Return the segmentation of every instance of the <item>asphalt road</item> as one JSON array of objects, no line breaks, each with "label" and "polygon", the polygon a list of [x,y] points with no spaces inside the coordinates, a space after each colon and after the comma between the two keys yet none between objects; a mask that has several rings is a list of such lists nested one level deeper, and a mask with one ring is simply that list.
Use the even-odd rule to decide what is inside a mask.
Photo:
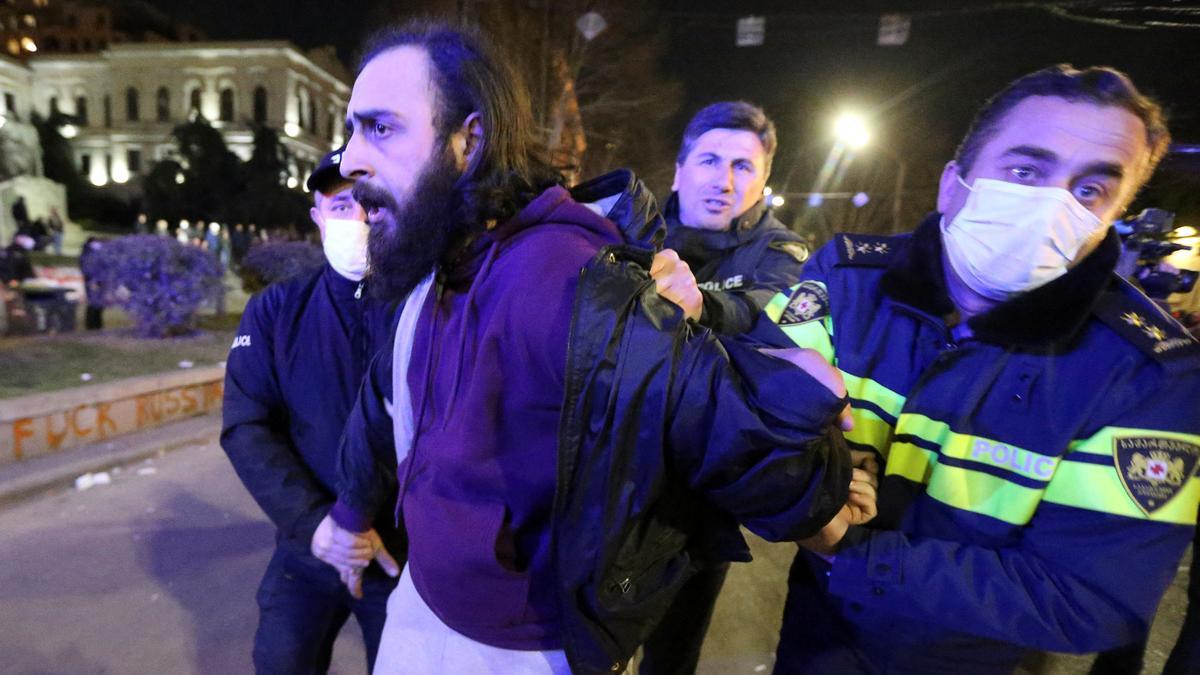
[{"label": "asphalt road", "polygon": [[[214,444],[190,447],[113,473],[111,483],[84,490],[50,493],[0,511],[0,671],[7,673],[252,673],[250,650],[257,617],[254,595],[273,546],[273,529],[242,487],[220,449]],[[367,669],[360,638],[352,619],[335,648],[333,673],[361,673]]]},{"label": "asphalt road", "polygon": [[[0,510],[0,673],[251,673],[250,648],[257,617],[253,595],[272,548],[273,529],[244,490],[218,447],[213,443],[184,449],[113,472],[111,485],[45,493]],[[796,548],[786,544],[770,544],[751,538],[756,562],[733,566],[707,639],[699,672],[703,675],[771,672],[788,566]],[[1185,574],[1180,575],[1163,603],[1148,652],[1146,673],[1158,673],[1183,619]],[[366,671],[361,639],[351,618],[335,649],[332,673],[360,673]],[[1089,659],[1056,657],[1038,667],[1038,672],[1056,675],[1086,672]]]}]

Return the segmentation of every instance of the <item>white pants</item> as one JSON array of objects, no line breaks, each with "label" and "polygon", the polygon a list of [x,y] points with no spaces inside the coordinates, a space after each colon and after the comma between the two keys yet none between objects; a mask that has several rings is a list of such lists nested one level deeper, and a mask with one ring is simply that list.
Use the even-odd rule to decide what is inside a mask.
[{"label": "white pants", "polygon": [[374,675],[410,674],[415,675],[469,675],[493,673],[500,675],[570,675],[570,670],[563,650],[527,651],[502,649],[475,641],[456,632],[441,621],[426,604],[414,587],[409,572],[405,566],[397,586],[388,599],[387,616],[374,669]]}]

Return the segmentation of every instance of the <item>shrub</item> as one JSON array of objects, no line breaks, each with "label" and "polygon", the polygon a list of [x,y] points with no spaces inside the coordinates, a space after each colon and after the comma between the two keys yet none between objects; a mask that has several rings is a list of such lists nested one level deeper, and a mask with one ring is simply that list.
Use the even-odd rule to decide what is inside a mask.
[{"label": "shrub", "polygon": [[252,294],[262,290],[272,283],[285,280],[314,270],[324,264],[325,258],[321,249],[309,243],[301,242],[268,242],[252,247],[241,262],[239,273],[245,292]]},{"label": "shrub", "polygon": [[84,252],[80,259],[80,266],[93,297],[88,300],[92,303],[123,308],[134,320],[138,334],[148,337],[165,337],[184,334],[194,330],[197,310],[204,301],[214,298],[221,290],[221,268],[215,256],[198,248],[183,245],[171,238],[154,235],[130,235],[106,241],[97,250]]}]

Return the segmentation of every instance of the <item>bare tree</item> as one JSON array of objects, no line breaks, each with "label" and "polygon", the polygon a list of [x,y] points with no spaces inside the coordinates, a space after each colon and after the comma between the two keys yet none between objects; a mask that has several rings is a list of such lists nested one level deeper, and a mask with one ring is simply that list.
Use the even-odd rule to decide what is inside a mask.
[{"label": "bare tree", "polygon": [[[680,105],[682,85],[664,78],[660,64],[667,37],[652,3],[637,3],[632,0],[488,0],[430,0],[406,10],[384,10],[377,20],[392,21],[421,13],[479,26],[500,48],[522,76],[530,90],[535,116],[542,128],[545,145],[569,178],[587,178],[618,167],[631,167],[653,186],[669,181],[673,158],[673,139],[666,126]],[[575,25],[587,12],[597,12],[605,20],[606,28],[589,41]]]}]

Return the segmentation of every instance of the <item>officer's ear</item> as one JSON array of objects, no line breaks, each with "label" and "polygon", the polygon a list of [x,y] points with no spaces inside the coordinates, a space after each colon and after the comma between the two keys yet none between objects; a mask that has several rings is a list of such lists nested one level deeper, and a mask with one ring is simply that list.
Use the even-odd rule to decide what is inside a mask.
[{"label": "officer's ear", "polygon": [[937,211],[943,215],[952,211],[957,212],[956,204],[962,204],[960,191],[964,189],[958,179],[961,174],[961,168],[956,161],[952,160],[945,164],[944,168],[939,181],[939,190],[937,200]]},{"label": "officer's ear", "polygon": [[675,167],[675,171],[672,184],[671,191],[673,192],[677,192],[679,188],[679,180],[680,172],[682,168],[682,164],[680,162],[676,162]]},{"label": "officer's ear", "polygon": [[315,206],[310,208],[310,217],[315,225],[317,225],[321,238],[324,239],[325,227],[324,219],[319,209]]}]

